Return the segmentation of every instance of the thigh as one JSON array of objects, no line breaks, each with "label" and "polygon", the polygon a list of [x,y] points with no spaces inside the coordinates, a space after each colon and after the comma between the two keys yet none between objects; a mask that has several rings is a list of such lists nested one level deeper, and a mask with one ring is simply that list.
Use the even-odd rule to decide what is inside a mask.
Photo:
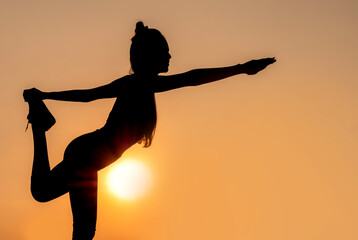
[{"label": "thigh", "polygon": [[60,163],[48,173],[46,175],[36,176],[36,175],[31,177],[31,191],[33,196],[37,201],[44,202],[50,201],[61,196],[69,191],[69,175],[64,163]]},{"label": "thigh", "polygon": [[83,240],[92,239],[94,236],[96,227],[97,209],[97,171],[83,171],[81,172],[76,172],[71,178],[69,189],[70,198],[71,206],[73,217],[73,240],[78,239]]}]

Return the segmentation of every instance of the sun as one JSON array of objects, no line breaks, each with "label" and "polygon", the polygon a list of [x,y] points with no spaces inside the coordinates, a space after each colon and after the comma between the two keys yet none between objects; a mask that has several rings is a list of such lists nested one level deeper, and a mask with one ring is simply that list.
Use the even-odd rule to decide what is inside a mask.
[{"label": "sun", "polygon": [[108,174],[107,178],[107,182],[109,189],[113,194],[122,199],[127,200],[132,200],[140,197],[144,195],[149,189],[152,182],[152,177],[148,168],[146,165],[139,161],[133,160],[124,160],[112,166]]}]

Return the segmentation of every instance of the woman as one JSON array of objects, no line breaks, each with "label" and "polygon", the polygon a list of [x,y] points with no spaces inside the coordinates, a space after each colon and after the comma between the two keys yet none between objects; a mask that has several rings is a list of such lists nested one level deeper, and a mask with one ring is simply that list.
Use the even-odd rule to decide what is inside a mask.
[{"label": "woman", "polygon": [[[122,77],[106,85],[86,90],[75,90],[56,92],[43,92],[35,88],[24,91],[24,98],[28,103],[30,108],[28,118],[32,126],[34,145],[34,156],[31,183],[31,191],[34,199],[40,202],[47,202],[69,192],[73,217],[73,240],[93,239],[95,233],[97,204],[97,172],[115,161],[130,147],[136,143],[143,143],[145,148],[150,146],[154,135],[157,120],[154,94],[186,86],[195,86],[219,80],[242,73],[255,74],[276,61],[274,58],[268,58],[250,61],[246,63],[222,68],[198,69],[179,74],[167,76],[158,76],[159,73],[167,72],[171,56],[166,40],[158,30],[146,27],[142,22],[138,21],[130,50],[130,60],[133,74]],[[47,99],[67,101],[88,102],[104,98],[116,98],[113,108],[105,125],[100,129],[74,139],[65,150],[63,161],[51,170],[48,158],[45,132],[56,122],[41,100]]]}]

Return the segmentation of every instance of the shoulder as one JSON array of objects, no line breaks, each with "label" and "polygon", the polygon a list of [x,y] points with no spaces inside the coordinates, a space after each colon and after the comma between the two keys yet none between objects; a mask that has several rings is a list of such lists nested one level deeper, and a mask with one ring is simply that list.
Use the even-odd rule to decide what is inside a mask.
[{"label": "shoulder", "polygon": [[132,75],[126,75],[124,76],[119,78],[113,81],[111,84],[120,84],[120,85],[124,84],[128,82],[133,78]]},{"label": "shoulder", "polygon": [[126,86],[127,86],[129,81],[133,78],[132,77],[131,75],[126,75],[124,76],[119,78],[115,80],[108,84],[108,87],[113,88],[114,91],[114,88],[117,92],[118,91],[122,89]]},{"label": "shoulder", "polygon": [[126,75],[124,76],[119,78],[115,80],[108,85],[116,94],[118,96],[122,95],[129,90],[131,85],[130,83],[133,82],[133,76],[131,75]]}]

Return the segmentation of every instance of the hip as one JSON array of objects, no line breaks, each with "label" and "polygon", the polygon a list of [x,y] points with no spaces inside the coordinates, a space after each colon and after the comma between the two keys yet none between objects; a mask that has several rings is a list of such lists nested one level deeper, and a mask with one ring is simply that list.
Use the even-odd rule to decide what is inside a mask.
[{"label": "hip", "polygon": [[117,160],[122,154],[118,152],[113,149],[113,137],[101,129],[82,135],[74,139],[67,147],[64,154],[64,162],[71,168],[78,169],[82,169],[87,168],[99,170],[109,165]]}]

